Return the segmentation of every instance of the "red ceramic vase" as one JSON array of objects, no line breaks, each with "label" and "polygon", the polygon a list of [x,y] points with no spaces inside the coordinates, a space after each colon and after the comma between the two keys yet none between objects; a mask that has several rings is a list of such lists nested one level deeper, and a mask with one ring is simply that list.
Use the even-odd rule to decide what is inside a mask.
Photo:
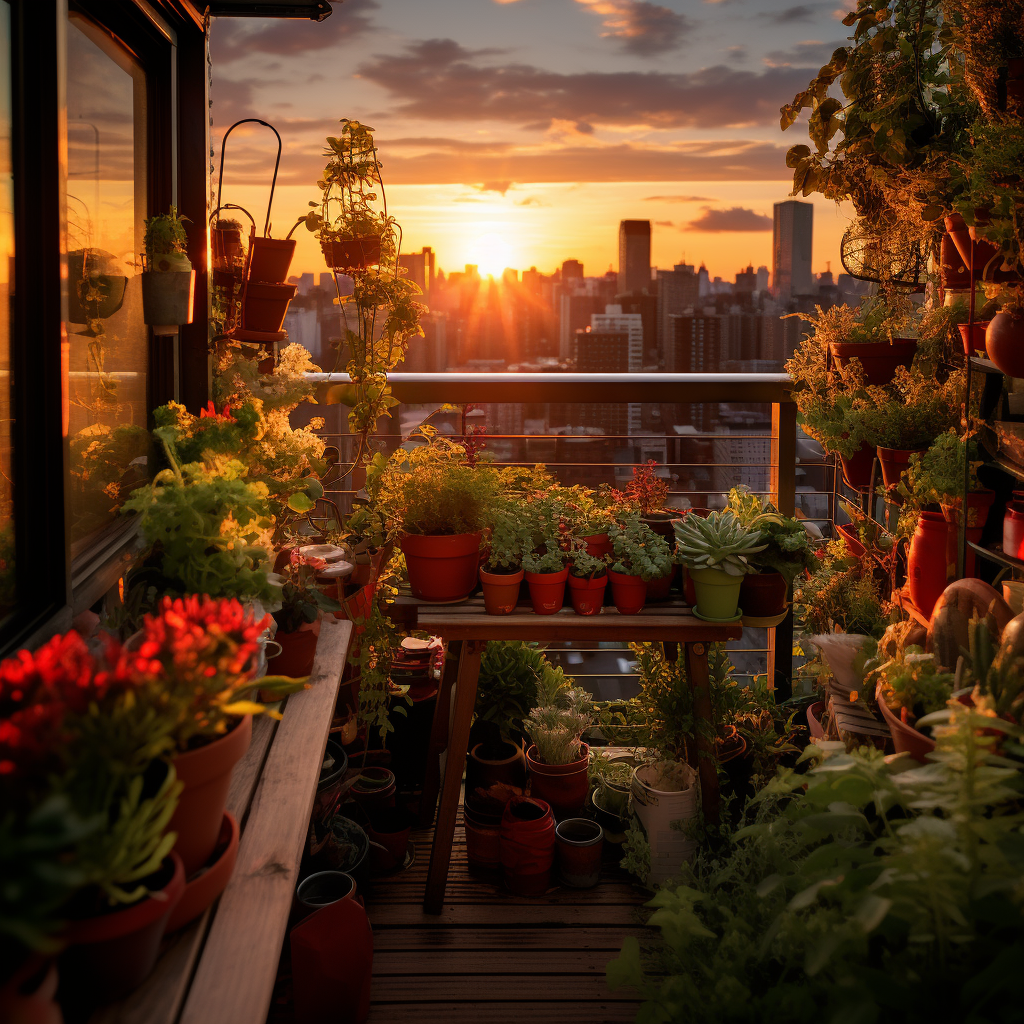
[{"label": "red ceramic vase", "polygon": [[911,540],[907,562],[907,576],[912,602],[925,619],[930,617],[935,604],[947,585],[947,555],[946,546],[948,530],[944,516],[940,513],[922,511],[919,515],[917,527]]}]

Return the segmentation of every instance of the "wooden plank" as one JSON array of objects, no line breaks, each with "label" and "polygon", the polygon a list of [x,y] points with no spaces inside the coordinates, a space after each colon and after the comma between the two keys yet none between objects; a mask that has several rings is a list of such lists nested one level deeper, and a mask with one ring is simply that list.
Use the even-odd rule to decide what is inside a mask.
[{"label": "wooden plank", "polygon": [[271,998],[323,754],[351,638],[352,622],[330,618],[323,620],[309,689],[290,697],[260,778],[240,847],[234,875],[223,895],[181,1016],[181,1024],[251,1024],[265,1019]]},{"label": "wooden plank", "polygon": [[427,1003],[372,1004],[367,1024],[499,1024],[520,1024],[526,1020],[531,1024],[624,1024],[635,1020],[639,1002],[531,1002],[527,1004],[514,1000],[506,1002],[468,1003],[443,1002]]},{"label": "wooden plank", "polygon": [[[599,906],[585,904],[579,906],[514,904],[510,903],[501,909],[499,921],[505,926],[529,925],[534,927],[595,926],[619,925],[634,928],[642,923],[646,915],[640,906],[615,905]],[[371,906],[368,912],[373,928],[401,927],[460,926],[494,926],[496,922],[496,909],[492,906],[454,905],[444,907],[440,913],[434,915],[410,905]]]},{"label": "wooden plank", "polygon": [[227,802],[227,808],[236,818],[243,829],[259,777],[262,771],[279,722],[265,714],[254,717],[251,742],[248,749],[233,771]]},{"label": "wooden plank", "polygon": [[[616,953],[605,950],[561,950],[552,956],[550,951],[518,952],[510,956],[507,951],[461,951],[428,949],[419,951],[395,952],[374,951],[373,978],[387,978],[386,985],[390,986],[392,978],[424,974],[429,974],[445,984],[452,976],[484,974],[520,974],[539,975],[550,974],[603,975],[607,964]],[[450,987],[446,995],[451,995]]]},{"label": "wooden plank", "polygon": [[518,1000],[523,1003],[562,1000],[629,1002],[636,1002],[636,993],[631,989],[621,989],[615,993],[609,992],[603,978],[586,975],[556,974],[536,977],[529,974],[501,974],[479,975],[468,974],[455,978],[449,975],[433,976],[418,975],[388,978],[378,997],[379,1002],[393,1003],[430,1001],[432,997],[451,1001],[454,993],[458,1001],[478,1003],[477,1010],[487,1019],[486,1007],[491,1001]]},{"label": "wooden plank", "polygon": [[504,921],[492,928],[475,927],[440,927],[392,928],[374,931],[375,956],[390,951],[438,950],[513,950],[542,949],[551,951],[564,950],[590,950],[617,951],[626,936],[649,939],[658,934],[654,929],[616,925],[604,927],[554,927],[537,930],[530,927],[507,927]]}]

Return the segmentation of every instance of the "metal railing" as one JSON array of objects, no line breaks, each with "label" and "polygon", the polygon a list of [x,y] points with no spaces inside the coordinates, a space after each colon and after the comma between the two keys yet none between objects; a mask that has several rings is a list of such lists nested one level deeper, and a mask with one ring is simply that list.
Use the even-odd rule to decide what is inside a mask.
[{"label": "metal railing", "polygon": [[[792,515],[798,507],[807,519],[831,519],[832,484],[822,455],[798,432],[796,411],[787,374],[558,373],[397,373],[389,375],[392,392],[401,404],[391,421],[382,420],[370,443],[387,454],[404,443],[412,426],[427,416],[440,421],[451,437],[470,436],[500,464],[544,464],[562,483],[624,484],[652,452],[670,481],[670,505],[721,505],[730,486],[743,481],[772,500],[783,513]],[[608,406],[688,406],[705,411],[710,406],[753,407],[736,415],[749,421],[733,430],[720,428],[676,430],[674,424],[635,432],[592,432],[581,423],[608,419]],[[567,643],[564,650],[548,652],[571,674],[606,699],[635,693],[631,655],[618,644],[601,644],[595,649]],[[744,639],[731,645],[740,675],[749,677],[766,671],[783,687],[791,674],[792,623],[789,619],[777,629],[746,629]],[[339,447],[343,461],[355,454],[355,439],[340,416],[320,432],[326,441]],[[362,481],[351,479],[328,494],[345,510]],[[325,385],[350,382],[345,373],[307,374],[309,380]],[[485,430],[467,429],[466,407],[472,407]],[[551,424],[552,406],[571,422]],[[530,420],[529,429],[507,429],[507,423]],[[332,408],[347,408],[317,406],[313,414],[322,416]]]}]

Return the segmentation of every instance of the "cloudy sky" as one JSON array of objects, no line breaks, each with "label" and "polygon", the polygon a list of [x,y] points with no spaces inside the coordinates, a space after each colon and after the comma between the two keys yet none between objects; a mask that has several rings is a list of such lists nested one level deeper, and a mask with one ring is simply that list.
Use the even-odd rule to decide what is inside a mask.
[{"label": "cloudy sky", "polygon": [[[617,226],[624,217],[654,221],[653,263],[666,268],[685,258],[730,281],[742,265],[770,263],[772,204],[789,196],[785,149],[801,140],[802,126],[779,132],[778,109],[806,84],[845,37],[843,0],[787,6],[785,0],[348,0],[324,22],[219,19],[212,30],[214,139],[237,118],[260,117],[276,125],[285,143],[272,221],[281,235],[318,195],[315,185],[323,166],[322,141],[345,116],[375,127],[390,207],[403,227],[405,251],[432,245],[446,271],[474,261],[489,272],[534,265],[548,273],[565,258],[581,259],[588,274],[600,274],[617,263]],[[244,128],[229,139],[224,200],[264,210],[273,157],[272,136]],[[838,242],[847,217],[832,204],[815,200],[815,270],[838,269]],[[314,240],[301,238],[296,270],[323,270]]]}]

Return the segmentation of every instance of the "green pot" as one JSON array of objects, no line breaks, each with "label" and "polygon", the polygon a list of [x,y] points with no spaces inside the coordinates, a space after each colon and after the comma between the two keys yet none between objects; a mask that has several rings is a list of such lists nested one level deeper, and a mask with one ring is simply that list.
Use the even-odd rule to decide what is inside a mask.
[{"label": "green pot", "polygon": [[712,568],[689,568],[689,574],[694,583],[696,595],[696,611],[705,618],[714,621],[730,621],[737,615],[742,576],[734,576],[720,569]]}]

